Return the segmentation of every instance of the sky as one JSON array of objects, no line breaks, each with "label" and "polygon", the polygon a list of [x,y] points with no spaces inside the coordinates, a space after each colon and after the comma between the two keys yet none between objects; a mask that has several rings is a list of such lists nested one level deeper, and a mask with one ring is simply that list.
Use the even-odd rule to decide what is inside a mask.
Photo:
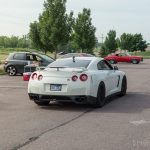
[{"label": "sky", "polygon": [[[118,38],[122,33],[132,33],[130,34],[141,33],[145,41],[150,42],[150,0],[67,0],[67,12],[68,14],[71,10],[74,11],[74,16],[77,17],[77,14],[82,11],[83,8],[90,8],[91,10],[92,23],[96,28],[96,35],[101,42],[102,38],[102,34],[105,38],[110,29],[116,30]],[[44,0],[0,0],[0,35],[12,36],[10,35],[21,36],[27,34],[29,31],[29,24],[34,21],[38,19],[39,14],[42,13]]]}]

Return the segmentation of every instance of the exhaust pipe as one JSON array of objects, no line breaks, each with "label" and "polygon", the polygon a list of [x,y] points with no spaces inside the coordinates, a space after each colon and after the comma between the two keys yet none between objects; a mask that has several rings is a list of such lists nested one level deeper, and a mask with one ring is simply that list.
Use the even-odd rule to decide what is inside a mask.
[{"label": "exhaust pipe", "polygon": [[34,100],[39,100],[39,96],[36,95],[34,96],[33,97]]},{"label": "exhaust pipe", "polygon": [[83,97],[78,97],[80,98],[76,98],[75,100],[77,103],[81,103],[85,101],[85,98]]}]

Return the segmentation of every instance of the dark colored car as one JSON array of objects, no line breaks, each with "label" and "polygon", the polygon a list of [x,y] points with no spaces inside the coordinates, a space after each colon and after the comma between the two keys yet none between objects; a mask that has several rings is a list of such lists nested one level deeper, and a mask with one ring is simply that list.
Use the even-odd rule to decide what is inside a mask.
[{"label": "dark colored car", "polygon": [[143,61],[143,57],[139,56],[132,56],[127,53],[118,53],[120,54],[116,54],[110,55],[105,57],[104,59],[108,61],[112,64],[114,64],[118,62],[126,62],[130,63],[137,64],[142,61]]},{"label": "dark colored car", "polygon": [[46,66],[53,62],[54,60],[54,59],[46,55],[38,53],[32,52],[13,52],[15,53],[10,53],[8,57],[5,62],[4,69],[6,73],[7,71],[8,75],[13,76],[17,74],[18,73],[22,74],[24,71],[24,66],[31,64],[35,64],[39,66]]}]

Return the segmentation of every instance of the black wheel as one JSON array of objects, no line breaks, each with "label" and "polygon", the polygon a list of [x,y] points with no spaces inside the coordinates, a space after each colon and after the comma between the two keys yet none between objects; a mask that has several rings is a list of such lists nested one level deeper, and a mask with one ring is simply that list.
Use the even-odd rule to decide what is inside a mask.
[{"label": "black wheel", "polygon": [[122,80],[121,92],[120,92],[119,96],[124,96],[126,94],[127,86],[127,80],[125,75]]},{"label": "black wheel", "polygon": [[13,66],[8,66],[6,70],[8,75],[11,76],[15,76],[17,72],[16,68]]},{"label": "black wheel", "polygon": [[108,61],[112,64],[116,64],[117,62],[114,60],[112,59]]},{"label": "black wheel", "polygon": [[138,60],[134,59],[132,61],[133,64],[138,64],[140,62]]},{"label": "black wheel", "polygon": [[94,107],[99,108],[104,106],[106,101],[105,96],[105,87],[104,83],[100,83],[97,94],[97,98],[96,101],[94,105]]},{"label": "black wheel", "polygon": [[36,102],[34,103],[40,106],[44,106],[48,105],[50,101],[39,101],[35,100],[34,102]]}]

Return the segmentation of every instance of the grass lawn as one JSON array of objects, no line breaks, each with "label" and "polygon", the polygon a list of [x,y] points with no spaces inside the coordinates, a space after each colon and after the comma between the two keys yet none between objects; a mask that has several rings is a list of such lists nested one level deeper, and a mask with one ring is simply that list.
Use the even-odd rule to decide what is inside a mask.
[{"label": "grass lawn", "polygon": [[3,68],[0,67],[0,75],[2,75],[6,74],[6,73]]},{"label": "grass lawn", "polygon": [[141,56],[146,59],[150,59],[150,51],[146,51],[144,52],[132,52],[131,55]]}]

